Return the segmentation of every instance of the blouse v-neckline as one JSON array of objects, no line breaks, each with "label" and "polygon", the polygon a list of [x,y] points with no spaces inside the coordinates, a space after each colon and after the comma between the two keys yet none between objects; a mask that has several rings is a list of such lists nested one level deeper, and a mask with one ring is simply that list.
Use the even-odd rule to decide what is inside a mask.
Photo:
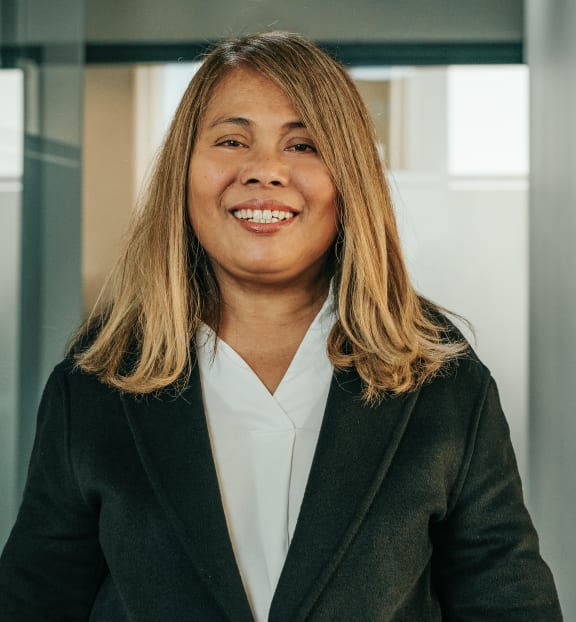
[{"label": "blouse v-neckline", "polygon": [[229,533],[242,579],[257,622],[265,621],[296,524],[326,404],[333,368],[326,351],[327,338],[335,320],[334,306],[330,295],[308,329],[273,396],[242,357],[222,340],[216,340],[213,331],[206,325],[200,326],[196,341],[203,397],[210,436]]}]

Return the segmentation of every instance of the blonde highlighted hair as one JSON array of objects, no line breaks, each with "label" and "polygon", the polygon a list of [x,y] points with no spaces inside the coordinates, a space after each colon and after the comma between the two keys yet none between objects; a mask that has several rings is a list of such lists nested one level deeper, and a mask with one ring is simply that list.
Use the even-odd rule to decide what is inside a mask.
[{"label": "blonde highlighted hair", "polygon": [[96,374],[105,383],[130,393],[149,393],[171,385],[184,386],[194,363],[193,338],[200,319],[219,316],[220,294],[212,268],[188,221],[186,198],[187,174],[199,124],[216,85],[227,73],[240,66],[256,70],[282,88],[302,117],[333,179],[338,195],[339,231],[330,267],[334,281],[338,320],[329,337],[328,354],[336,369],[355,368],[364,382],[364,399],[374,401],[386,392],[403,393],[422,385],[467,348],[463,339],[451,337],[443,314],[415,292],[404,264],[392,203],[379,155],[373,125],[363,101],[345,69],[303,36],[290,33],[272,32],[223,41],[209,53],[184,94],[161,149],[142,204],[124,252],[102,294],[96,309],[77,335],[73,347],[79,368]]}]

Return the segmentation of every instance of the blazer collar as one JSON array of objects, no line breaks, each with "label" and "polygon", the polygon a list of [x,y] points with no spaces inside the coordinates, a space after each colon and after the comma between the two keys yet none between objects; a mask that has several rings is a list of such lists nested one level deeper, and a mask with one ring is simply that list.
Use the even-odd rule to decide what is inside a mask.
[{"label": "blazer collar", "polygon": [[187,388],[183,393],[170,397],[166,391],[158,397],[148,397],[138,400],[128,396],[123,398],[125,411],[143,465],[158,499],[187,552],[194,562],[195,568],[207,588],[214,596],[228,619],[240,622],[254,622],[235,559],[226,524],[203,406],[198,366],[196,364]]},{"label": "blazer collar", "polygon": [[[336,373],[333,378],[316,450],[294,535],[272,603],[269,622],[304,621],[362,522],[385,476],[405,428],[417,394],[406,397],[388,397],[375,407],[368,407],[360,401],[361,382],[355,371]],[[124,396],[124,407],[144,468],[159,500],[206,586],[214,595],[224,613],[232,622],[253,622],[252,615],[235,559],[226,524],[204,411],[198,369],[196,365],[187,389],[176,397],[149,397],[139,400]]]},{"label": "blazer collar", "polygon": [[335,373],[331,388],[317,446],[294,535],[271,607],[269,622],[305,620],[360,526],[386,474],[404,431],[416,399],[415,393],[407,397],[388,397],[375,407],[368,407],[361,400],[361,380],[355,371]]}]

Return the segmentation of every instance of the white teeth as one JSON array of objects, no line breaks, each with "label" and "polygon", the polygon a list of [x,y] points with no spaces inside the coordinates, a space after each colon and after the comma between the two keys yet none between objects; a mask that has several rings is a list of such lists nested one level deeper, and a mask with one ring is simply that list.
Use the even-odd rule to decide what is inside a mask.
[{"label": "white teeth", "polygon": [[262,210],[258,209],[253,210],[251,209],[240,209],[232,212],[235,218],[261,224],[266,224],[273,223],[293,218],[295,214],[292,212],[281,210],[272,210],[266,209]]}]

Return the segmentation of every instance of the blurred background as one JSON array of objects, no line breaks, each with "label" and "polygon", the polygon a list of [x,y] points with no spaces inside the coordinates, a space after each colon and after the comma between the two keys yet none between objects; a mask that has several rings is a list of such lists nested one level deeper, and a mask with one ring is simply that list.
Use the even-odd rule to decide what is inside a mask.
[{"label": "blurred background", "polygon": [[275,29],[295,30],[311,37],[348,66],[374,117],[391,184],[408,266],[419,292],[470,320],[476,332],[468,335],[497,380],[510,427],[530,509],[540,533],[544,555],[554,571],[567,620],[576,619],[576,594],[571,586],[576,575],[575,488],[576,409],[571,389],[576,380],[576,149],[576,4],[571,0],[483,0],[292,0],[213,0],[209,3],[181,0],[0,0],[0,547],[4,543],[15,516],[25,478],[40,393],[51,368],[62,357],[67,339],[91,308],[106,275],[118,255],[143,182],[181,94],[198,67],[197,59],[211,42],[228,35]]}]

